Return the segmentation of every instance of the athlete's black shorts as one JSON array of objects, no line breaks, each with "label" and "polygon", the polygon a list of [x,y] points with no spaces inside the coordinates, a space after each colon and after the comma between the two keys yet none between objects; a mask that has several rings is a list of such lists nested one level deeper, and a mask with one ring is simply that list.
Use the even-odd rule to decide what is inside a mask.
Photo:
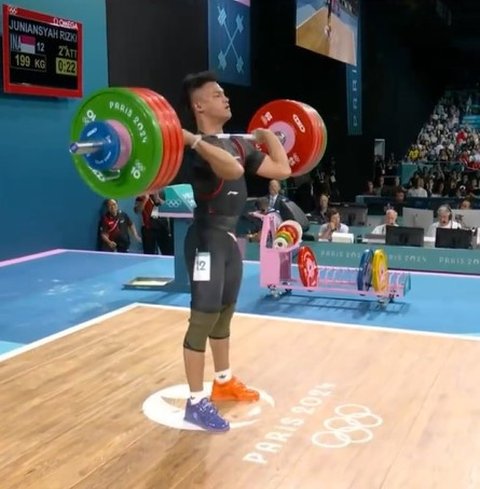
[{"label": "athlete's black shorts", "polygon": [[[219,312],[223,306],[234,304],[237,300],[241,284],[243,269],[242,257],[236,239],[225,230],[207,226],[194,222],[187,231],[184,248],[184,253],[191,286],[191,309],[203,312]],[[196,252],[210,252],[210,281],[193,281],[193,275]]]}]

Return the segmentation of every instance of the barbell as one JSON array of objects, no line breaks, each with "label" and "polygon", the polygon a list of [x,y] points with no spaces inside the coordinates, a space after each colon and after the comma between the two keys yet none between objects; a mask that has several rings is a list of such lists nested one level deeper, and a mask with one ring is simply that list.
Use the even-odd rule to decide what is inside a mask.
[{"label": "barbell", "polygon": [[[75,115],[71,128],[71,142],[69,150],[79,175],[94,192],[106,198],[126,198],[148,193],[169,185],[175,178],[181,167],[184,150],[182,127],[176,112],[163,96],[146,88],[110,88],[93,93],[81,103]],[[292,100],[274,100],[261,107],[251,119],[246,134],[216,134],[217,138],[242,138],[250,140],[260,151],[267,151],[264,147],[256,143],[255,130],[259,128],[270,129],[279,138],[288,156],[293,176],[303,175],[315,168],[325,153],[327,142],[327,131],[323,120],[316,110],[307,104]]]}]

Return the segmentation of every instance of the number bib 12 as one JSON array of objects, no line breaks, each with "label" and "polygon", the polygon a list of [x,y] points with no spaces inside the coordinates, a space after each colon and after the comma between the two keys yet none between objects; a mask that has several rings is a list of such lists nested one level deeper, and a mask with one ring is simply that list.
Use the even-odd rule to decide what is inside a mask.
[{"label": "number bib 12", "polygon": [[210,281],[211,271],[211,257],[209,252],[198,252],[195,258],[193,276],[193,281]]}]

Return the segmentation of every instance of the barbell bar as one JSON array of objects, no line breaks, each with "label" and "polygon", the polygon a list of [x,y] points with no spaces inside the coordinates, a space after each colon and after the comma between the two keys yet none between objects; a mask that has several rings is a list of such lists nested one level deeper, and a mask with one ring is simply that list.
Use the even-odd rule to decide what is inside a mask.
[{"label": "barbell bar", "polygon": [[[154,191],[171,183],[180,170],[184,148],[182,128],[178,117],[173,108],[162,95],[145,88],[107,88],[94,93],[82,102],[75,115],[71,128],[71,142],[69,150],[79,175],[94,192],[106,198],[127,198]],[[269,129],[278,137],[288,156],[293,176],[298,176],[312,170],[321,160],[326,149],[327,133],[323,120],[316,110],[306,104],[291,100],[275,100],[261,107],[253,116],[248,126],[247,133],[215,134],[217,140],[240,138],[249,141],[262,151],[267,149],[256,142],[255,130],[259,128]]]},{"label": "barbell bar", "polygon": [[76,154],[80,155],[87,154],[92,154],[103,149],[105,147],[106,141],[104,140],[97,140],[99,141],[83,142],[76,142],[71,144],[69,150],[71,154]]},{"label": "barbell bar", "polygon": [[[95,140],[97,141],[81,142],[77,142],[71,143],[69,150],[71,154],[79,155],[94,154],[94,153],[104,151],[106,146],[108,145],[108,141],[104,140]],[[202,136],[202,138],[207,137],[214,137],[218,139],[230,139],[234,138],[243,139],[251,141],[256,141],[256,137],[255,134],[241,133],[217,133],[217,134],[206,136]],[[273,133],[276,135],[283,145],[287,137],[283,133],[279,132]]]}]

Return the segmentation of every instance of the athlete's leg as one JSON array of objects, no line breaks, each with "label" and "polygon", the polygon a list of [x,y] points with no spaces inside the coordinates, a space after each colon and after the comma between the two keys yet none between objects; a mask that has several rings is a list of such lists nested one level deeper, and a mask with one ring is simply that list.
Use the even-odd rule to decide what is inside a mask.
[{"label": "athlete's leg", "polygon": [[[229,429],[229,423],[219,416],[215,407],[210,404],[204,391],[204,378],[205,354],[207,339],[220,316],[224,278],[225,260],[225,255],[216,232],[209,230],[209,236],[201,236],[195,227],[191,227],[187,233],[185,241],[184,253],[191,286],[191,308],[188,328],[184,338],[183,349],[185,371],[190,390],[190,398],[187,402],[185,413],[185,419],[210,431],[225,431]],[[201,268],[211,276],[203,277],[209,280],[197,280],[194,274],[194,269],[197,265],[196,260],[197,252],[205,252],[209,254],[206,266]]]},{"label": "athlete's leg", "polygon": [[215,372],[220,372],[230,368],[229,357],[229,348],[230,324],[235,311],[236,304],[241,284],[243,272],[243,264],[241,254],[237,244],[233,237],[227,235],[226,247],[228,246],[227,260],[225,267],[225,272],[224,287],[222,297],[222,306],[219,318],[215,326],[209,336],[214,362]]},{"label": "athlete's leg", "polygon": [[[189,324],[184,340],[184,353],[186,374],[190,388],[194,393],[203,390],[204,370],[204,361],[207,339],[219,319],[222,306],[222,293],[224,285],[225,271],[225,251],[222,246],[221,238],[216,231],[210,231],[210,236],[204,235],[205,239],[201,241],[197,230],[192,227],[187,234],[185,242],[185,258],[190,280],[191,292],[191,306]],[[210,269],[204,271],[210,274],[210,280],[195,280],[194,269],[197,252],[209,253],[210,264],[205,265]]]},{"label": "athlete's leg", "polygon": [[230,346],[230,324],[234,314],[242,279],[243,271],[243,264],[240,251],[236,242],[229,236],[230,240],[228,258],[226,266],[224,289],[222,300],[222,308],[219,319],[210,334],[209,339],[214,361],[215,373],[215,379],[212,391],[212,400],[216,401],[225,400],[254,401],[259,400],[259,393],[248,388],[232,375],[229,356]]}]

